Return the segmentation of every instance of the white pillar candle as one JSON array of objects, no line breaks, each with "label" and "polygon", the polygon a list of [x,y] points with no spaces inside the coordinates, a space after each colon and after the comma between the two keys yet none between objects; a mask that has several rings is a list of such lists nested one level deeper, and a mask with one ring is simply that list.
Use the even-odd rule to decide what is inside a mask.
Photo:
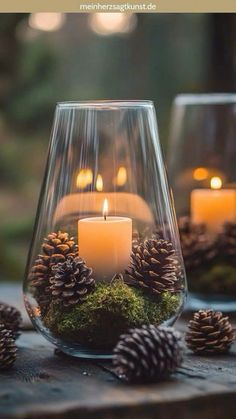
[{"label": "white pillar candle", "polygon": [[191,196],[191,218],[194,223],[205,223],[209,232],[213,233],[217,233],[225,222],[236,221],[236,191],[233,189],[220,189],[221,185],[221,179],[217,177],[213,177],[211,181],[211,189],[197,189],[192,191]]},{"label": "white pillar candle", "polygon": [[79,254],[85,261],[87,265],[93,269],[94,277],[97,279],[109,281],[117,273],[121,273],[128,267],[129,263],[132,246],[132,220],[126,217],[110,216],[107,215],[108,209],[108,203],[106,199],[104,202],[103,217],[94,217],[82,219],[78,221],[78,236]]}]

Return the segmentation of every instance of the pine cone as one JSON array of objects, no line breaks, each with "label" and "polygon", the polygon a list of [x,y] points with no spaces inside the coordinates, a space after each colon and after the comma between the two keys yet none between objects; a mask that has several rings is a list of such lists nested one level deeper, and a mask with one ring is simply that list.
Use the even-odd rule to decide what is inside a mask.
[{"label": "pine cone", "polygon": [[0,324],[4,324],[5,328],[11,331],[14,339],[16,339],[19,337],[22,324],[22,317],[20,312],[16,308],[4,303],[0,302]]},{"label": "pine cone", "polygon": [[145,290],[156,294],[160,294],[167,291],[174,293],[179,291],[183,288],[181,282],[182,276],[181,267],[176,255],[175,251],[171,242],[153,236],[153,239],[148,239],[143,242],[134,241],[131,257],[131,264],[126,273],[130,276],[129,284],[135,286],[139,286]]},{"label": "pine cone", "polygon": [[193,320],[189,322],[188,330],[185,337],[186,343],[189,349],[198,354],[209,354],[224,353],[228,351],[234,339],[234,335],[232,327],[229,321],[228,322],[228,317],[224,317],[221,312],[215,312],[211,310],[200,310],[194,314]]},{"label": "pine cone", "polygon": [[7,330],[3,324],[0,324],[0,370],[4,370],[10,368],[13,364],[15,362],[17,349],[16,348],[15,342],[12,335],[11,331]]},{"label": "pine cone", "polygon": [[117,374],[123,379],[130,382],[150,382],[162,379],[174,372],[180,365],[182,361],[183,347],[180,333],[169,327],[157,327],[151,325],[145,326],[138,329],[131,329],[126,335],[121,335],[120,340],[114,350],[114,356],[113,361]]},{"label": "pine cone", "polygon": [[224,224],[222,233],[219,234],[218,242],[219,254],[224,258],[231,264],[235,265],[236,263],[236,223],[230,222],[228,222]]},{"label": "pine cone", "polygon": [[193,224],[189,218],[190,217],[181,217],[179,220],[179,226],[180,238],[184,261],[185,263],[186,271],[192,273],[193,269],[206,266],[216,257],[217,251],[214,240],[209,236],[206,230],[206,226],[203,224]]},{"label": "pine cone", "polygon": [[79,257],[69,256],[65,262],[60,262],[52,267],[52,274],[50,278],[50,290],[52,301],[55,301],[57,303],[62,303],[66,307],[74,305],[86,299],[86,296],[94,289],[95,285],[95,281],[92,277],[92,269],[87,267],[84,261]]},{"label": "pine cone", "polygon": [[78,246],[76,245],[73,237],[69,237],[68,233],[59,231],[56,233],[50,233],[44,240],[42,247],[42,252],[35,261],[34,266],[33,266],[29,275],[29,279],[30,283],[34,290],[34,295],[40,306],[42,314],[46,311],[49,304],[51,300],[49,279],[51,275],[52,271],[52,267],[59,262],[64,262],[69,255],[76,256],[78,251]]}]

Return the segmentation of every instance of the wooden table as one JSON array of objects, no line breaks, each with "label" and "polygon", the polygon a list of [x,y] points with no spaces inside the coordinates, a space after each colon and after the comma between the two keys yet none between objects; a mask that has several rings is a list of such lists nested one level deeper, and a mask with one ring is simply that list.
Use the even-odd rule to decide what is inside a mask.
[{"label": "wooden table", "polygon": [[[37,418],[122,419],[177,419],[235,419],[236,381],[236,344],[228,356],[217,357],[199,357],[190,354],[186,351],[183,367],[167,381],[158,384],[131,386],[121,383],[115,375],[109,362],[93,362],[55,355],[53,346],[48,343],[37,332],[25,330],[18,342],[19,350],[17,361],[12,370],[0,374],[0,418],[4,419],[13,418]],[[0,300],[8,299],[6,289],[0,285]],[[178,327],[183,329],[186,325],[182,322],[178,322]],[[18,295],[20,291],[16,287],[13,295]]]}]

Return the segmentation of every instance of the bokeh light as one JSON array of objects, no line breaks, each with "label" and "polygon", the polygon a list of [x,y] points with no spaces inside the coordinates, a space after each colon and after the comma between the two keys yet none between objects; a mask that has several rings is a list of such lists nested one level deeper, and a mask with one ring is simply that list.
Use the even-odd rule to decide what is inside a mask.
[{"label": "bokeh light", "polygon": [[120,13],[94,13],[89,15],[88,19],[89,25],[93,32],[103,36],[107,36],[117,34],[126,34],[132,32],[135,28],[137,24],[137,18],[136,14]]},{"label": "bokeh light", "polygon": [[50,31],[48,32],[60,30],[64,24],[65,20],[65,16],[64,13],[32,13],[29,17],[29,26],[33,29],[39,30],[42,31]]},{"label": "bokeh light", "polygon": [[198,181],[201,181],[207,179],[208,175],[208,170],[206,168],[202,167],[199,167],[195,169],[193,173],[193,178]]}]

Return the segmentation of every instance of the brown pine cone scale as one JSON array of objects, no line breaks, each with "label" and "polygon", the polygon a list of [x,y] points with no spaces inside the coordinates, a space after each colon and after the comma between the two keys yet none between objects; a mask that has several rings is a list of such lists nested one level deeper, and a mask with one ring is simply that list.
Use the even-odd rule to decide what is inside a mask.
[{"label": "brown pine cone scale", "polygon": [[217,250],[215,242],[209,235],[206,229],[206,225],[202,224],[196,224],[192,223],[189,217],[181,217],[178,221],[179,227],[180,238],[184,261],[185,263],[186,271],[192,273],[193,269],[201,268],[209,265],[213,261],[217,254]]},{"label": "brown pine cone scale", "polygon": [[219,235],[219,239],[217,243],[219,252],[223,257],[225,256],[229,261],[230,262],[234,265],[236,264],[236,223],[230,222],[228,222],[224,224],[222,232]]},{"label": "brown pine cone scale", "polygon": [[94,289],[95,285],[95,281],[92,276],[92,269],[87,267],[84,261],[79,257],[68,256],[67,260],[64,262],[56,264],[52,267],[52,274],[49,281],[50,283],[49,294],[51,294],[51,299],[55,302],[60,304],[61,303],[66,307],[72,306],[78,303],[83,301],[90,292]]},{"label": "brown pine cone scale", "polygon": [[131,263],[126,273],[129,277],[129,285],[138,286],[154,294],[160,294],[167,291],[174,293],[180,291],[182,288],[182,276],[181,267],[172,244],[172,243],[154,236],[153,238],[140,242],[134,241],[133,250],[131,256]]},{"label": "brown pine cone scale", "polygon": [[220,312],[215,312],[211,310],[201,310],[195,313],[193,319],[189,323],[188,330],[185,337],[186,343],[189,349],[198,354],[205,354],[224,353],[228,351],[234,339],[234,335],[232,327],[227,317]]},{"label": "brown pine cone scale", "polygon": [[148,382],[157,381],[166,377],[175,371],[180,365],[182,361],[183,351],[182,338],[179,332],[175,331],[173,328],[161,326],[157,327],[151,325],[145,326],[138,329],[131,329],[126,335],[121,335],[120,339],[114,350],[113,362],[116,372],[121,379],[130,382]]},{"label": "brown pine cone scale", "polygon": [[53,232],[49,234],[44,240],[42,246],[42,252],[38,255],[32,268],[29,275],[29,281],[31,286],[33,290],[34,295],[39,304],[42,315],[46,311],[51,301],[50,286],[49,280],[52,272],[52,267],[56,264],[64,262],[70,256],[75,257],[78,253],[78,247],[75,242],[73,237],[69,237],[68,233],[58,231],[57,233]]},{"label": "brown pine cone scale", "polygon": [[7,304],[0,302],[0,324],[4,324],[5,328],[11,331],[14,338],[14,339],[18,338],[20,334],[20,330],[22,326],[22,318],[21,314],[18,309]]},{"label": "brown pine cone scale", "polygon": [[10,368],[13,364],[15,362],[17,349],[11,331],[7,330],[4,325],[5,324],[0,324],[0,370],[6,370]]}]

